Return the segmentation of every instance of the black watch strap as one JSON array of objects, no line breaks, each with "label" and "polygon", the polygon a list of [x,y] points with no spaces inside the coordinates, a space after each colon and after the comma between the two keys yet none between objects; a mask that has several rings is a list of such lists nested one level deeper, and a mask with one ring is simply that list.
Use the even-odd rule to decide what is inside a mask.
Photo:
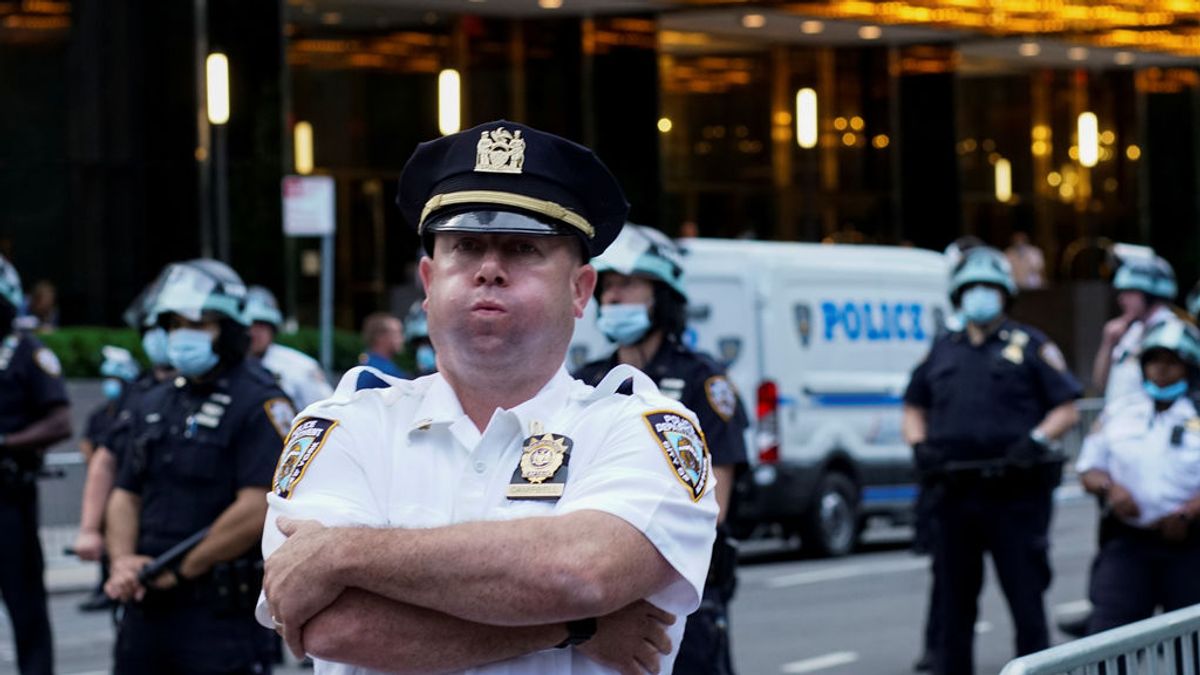
[{"label": "black watch strap", "polygon": [[568,636],[560,643],[555,647],[560,649],[583,644],[593,637],[597,629],[597,621],[594,617],[567,622],[566,626],[568,631]]}]

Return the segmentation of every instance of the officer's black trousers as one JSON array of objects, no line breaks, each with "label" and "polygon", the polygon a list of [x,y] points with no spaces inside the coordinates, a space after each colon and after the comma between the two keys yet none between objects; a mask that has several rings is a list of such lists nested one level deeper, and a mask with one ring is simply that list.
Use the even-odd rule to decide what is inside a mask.
[{"label": "officer's black trousers", "polygon": [[727,617],[727,608],[719,590],[706,586],[700,607],[688,617],[673,671],[674,675],[733,675]]},{"label": "officer's black trousers", "polygon": [[1094,609],[1088,624],[1090,634],[1151,617],[1157,608],[1169,611],[1200,603],[1200,531],[1194,530],[1185,542],[1166,542],[1157,532],[1138,529],[1115,521],[1106,524],[1109,534],[1093,563],[1089,593]]},{"label": "officer's black trousers", "polygon": [[5,551],[0,554],[0,592],[11,621],[16,643],[18,668],[21,675],[49,674],[53,672],[53,650],[44,579],[44,563],[38,532],[37,489],[35,484],[22,485],[5,485],[0,488],[0,538],[4,543]]},{"label": "officer's black trousers", "polygon": [[114,675],[158,675],[166,673],[181,675],[254,675],[270,672],[270,631],[258,625],[252,616],[218,617],[207,602],[197,601],[170,607],[159,607],[130,604],[125,607],[118,633],[114,656]]},{"label": "officer's black trousers", "polygon": [[984,576],[984,555],[990,553],[1016,629],[1016,653],[1022,655],[1045,649],[1049,642],[1043,595],[1051,580],[1048,552],[1048,532],[1052,509],[1052,492],[1042,485],[1025,484],[1011,480],[982,480],[947,489],[936,510],[939,533],[935,547],[935,573],[942,583],[939,601],[942,639],[935,655],[935,672],[941,675],[969,675],[973,673],[973,642],[978,600]]}]

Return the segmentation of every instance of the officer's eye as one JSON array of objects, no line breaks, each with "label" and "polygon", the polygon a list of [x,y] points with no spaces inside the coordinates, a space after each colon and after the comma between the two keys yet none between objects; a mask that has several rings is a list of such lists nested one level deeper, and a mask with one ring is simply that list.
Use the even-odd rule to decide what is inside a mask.
[{"label": "officer's eye", "polygon": [[536,245],[530,242],[515,242],[512,247],[515,252],[524,255],[536,254],[539,250]]},{"label": "officer's eye", "polygon": [[474,252],[480,250],[480,244],[478,240],[466,237],[457,239],[454,245],[454,250],[465,252]]}]

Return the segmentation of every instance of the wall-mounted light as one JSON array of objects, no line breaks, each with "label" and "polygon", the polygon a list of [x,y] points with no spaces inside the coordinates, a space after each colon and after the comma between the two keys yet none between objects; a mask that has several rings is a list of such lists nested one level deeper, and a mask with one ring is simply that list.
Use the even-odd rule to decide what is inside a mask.
[{"label": "wall-mounted light", "polygon": [[312,173],[314,166],[313,126],[307,121],[298,121],[295,125],[294,130],[293,149],[295,172],[301,175],[308,175]]},{"label": "wall-mounted light", "polygon": [[1083,112],[1078,116],[1077,131],[1078,159],[1080,164],[1085,167],[1094,167],[1097,163],[1099,155],[1099,136],[1097,116],[1091,112]]},{"label": "wall-mounted light", "polygon": [[879,39],[882,35],[882,30],[879,26],[873,25],[866,25],[858,28],[858,36],[864,40],[874,40]]},{"label": "wall-mounted light", "polygon": [[1010,201],[1012,197],[1012,180],[1011,165],[1010,161],[1004,158],[1000,158],[994,163],[995,185],[995,195],[997,200],[1001,202],[1006,203]]},{"label": "wall-mounted light", "polygon": [[456,133],[461,129],[461,81],[459,71],[452,69],[445,69],[440,72],[438,78],[438,123],[440,133],[444,135]]},{"label": "wall-mounted light", "polygon": [[801,24],[800,28],[802,33],[809,35],[816,35],[821,33],[825,30],[825,26],[824,22],[817,20],[804,20]]},{"label": "wall-mounted light", "polygon": [[811,88],[803,88],[796,93],[796,131],[797,141],[800,147],[806,149],[814,148],[817,144],[818,138],[818,101],[816,91]]},{"label": "wall-mounted light", "polygon": [[210,123],[216,125],[222,125],[228,122],[230,114],[230,104],[228,58],[222,53],[210,53],[206,60],[207,117]]}]

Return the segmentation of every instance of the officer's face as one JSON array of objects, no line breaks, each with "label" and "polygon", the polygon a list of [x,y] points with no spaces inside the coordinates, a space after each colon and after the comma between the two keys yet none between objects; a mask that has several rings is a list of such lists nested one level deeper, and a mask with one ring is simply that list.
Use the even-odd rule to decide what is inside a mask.
[{"label": "officer's face", "polygon": [[263,322],[257,321],[252,324],[248,330],[250,338],[250,353],[261,358],[273,341],[274,335],[274,329],[270,324]]},{"label": "officer's face", "polygon": [[1176,383],[1185,378],[1187,373],[1185,363],[1171,352],[1159,349],[1148,355],[1143,370],[1145,379],[1160,387],[1165,387]]},{"label": "officer's face", "polygon": [[440,233],[435,236],[434,255],[420,262],[420,274],[426,290],[429,335],[443,367],[483,358],[490,367],[501,367],[509,359],[523,360],[528,368],[528,359],[561,361],[574,328],[574,319],[580,318],[597,281],[594,267],[580,262],[577,243],[570,236],[548,236],[460,233]]},{"label": "officer's face", "polygon": [[1117,295],[1117,303],[1123,316],[1137,317],[1145,313],[1147,306],[1146,297],[1141,291],[1131,290],[1122,290]]},{"label": "officer's face", "polygon": [[619,304],[640,304],[649,307],[653,304],[654,289],[653,282],[645,278],[625,275],[614,272],[605,272],[600,279],[600,301],[602,305]]}]

